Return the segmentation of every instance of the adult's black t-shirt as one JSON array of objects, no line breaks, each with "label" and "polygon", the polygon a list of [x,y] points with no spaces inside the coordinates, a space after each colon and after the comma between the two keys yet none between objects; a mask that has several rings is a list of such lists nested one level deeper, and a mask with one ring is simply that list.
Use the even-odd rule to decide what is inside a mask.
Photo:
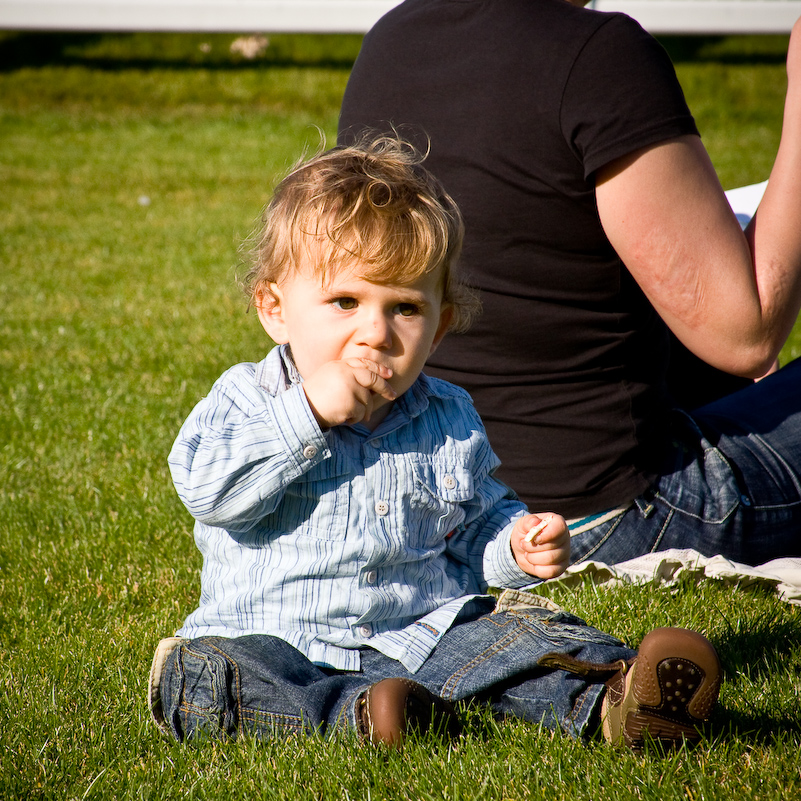
[{"label": "adult's black t-shirt", "polygon": [[463,386],[471,393],[503,465],[498,474],[534,510],[554,510],[570,518],[590,514],[627,502],[651,484],[660,467],[665,445],[667,330],[608,242],[597,215],[594,178],[596,169],[638,149],[673,137],[698,133],[669,59],[660,45],[628,16],[580,9],[563,0],[407,0],[387,14],[366,37],[345,93],[340,120],[341,143],[367,128],[397,131],[430,152],[425,165],[441,179],[463,210],[467,234],[460,264],[467,282],[479,289],[484,311],[468,333],[448,335],[430,360],[428,372]]}]

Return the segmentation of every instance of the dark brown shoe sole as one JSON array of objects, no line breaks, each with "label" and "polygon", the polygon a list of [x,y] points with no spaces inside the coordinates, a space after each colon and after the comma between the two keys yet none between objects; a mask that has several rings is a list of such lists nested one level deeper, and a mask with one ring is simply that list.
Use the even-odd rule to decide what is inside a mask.
[{"label": "dark brown shoe sole", "polygon": [[641,748],[649,737],[666,745],[679,744],[682,740],[695,741],[701,737],[697,727],[708,719],[717,700],[721,679],[721,668],[715,649],[708,640],[696,632],[674,628],[654,629],[645,637],[633,664],[617,685],[610,686],[604,706],[604,734],[612,743],[621,741],[633,748]]}]

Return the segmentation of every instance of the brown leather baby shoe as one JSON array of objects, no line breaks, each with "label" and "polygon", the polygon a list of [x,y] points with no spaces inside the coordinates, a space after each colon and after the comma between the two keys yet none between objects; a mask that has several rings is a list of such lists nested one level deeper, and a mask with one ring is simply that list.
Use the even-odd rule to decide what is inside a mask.
[{"label": "brown leather baby shoe", "polygon": [[462,729],[455,711],[451,703],[435,695],[421,685],[404,678],[386,678],[369,687],[358,700],[356,709],[360,732],[364,739],[374,744],[383,744],[393,748],[400,748],[407,734],[413,732],[423,734],[429,731],[449,738],[457,737]]},{"label": "brown leather baby shoe", "polygon": [[642,747],[648,738],[669,746],[700,739],[699,725],[708,719],[717,700],[721,681],[721,668],[716,651],[710,642],[698,632],[676,628],[657,628],[646,635],[635,658],[608,681],[601,712],[603,733],[606,740],[614,744],[624,743],[634,749]]}]

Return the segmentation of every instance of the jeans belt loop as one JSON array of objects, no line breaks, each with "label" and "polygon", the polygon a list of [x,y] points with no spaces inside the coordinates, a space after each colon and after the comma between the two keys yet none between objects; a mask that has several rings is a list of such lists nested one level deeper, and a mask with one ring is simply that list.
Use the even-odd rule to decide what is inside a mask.
[{"label": "jeans belt loop", "polygon": [[635,499],[635,503],[639,511],[642,518],[645,519],[649,518],[654,512],[656,507],[653,501],[654,496],[652,492],[649,492]]}]

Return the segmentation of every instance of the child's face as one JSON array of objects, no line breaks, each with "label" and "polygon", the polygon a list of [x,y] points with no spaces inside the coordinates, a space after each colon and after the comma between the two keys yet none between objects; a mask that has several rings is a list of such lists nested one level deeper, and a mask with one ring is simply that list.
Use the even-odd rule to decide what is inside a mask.
[{"label": "child's face", "polygon": [[274,303],[266,298],[258,306],[259,319],[268,334],[278,344],[289,343],[295,364],[305,381],[321,366],[330,361],[358,357],[370,359],[392,369],[389,383],[399,396],[411,386],[420,374],[426,361],[446,332],[451,318],[450,307],[443,306],[441,275],[428,273],[410,285],[373,283],[359,276],[357,265],[353,268],[344,266],[322,283],[319,277],[296,271],[271,288],[276,299]]}]

